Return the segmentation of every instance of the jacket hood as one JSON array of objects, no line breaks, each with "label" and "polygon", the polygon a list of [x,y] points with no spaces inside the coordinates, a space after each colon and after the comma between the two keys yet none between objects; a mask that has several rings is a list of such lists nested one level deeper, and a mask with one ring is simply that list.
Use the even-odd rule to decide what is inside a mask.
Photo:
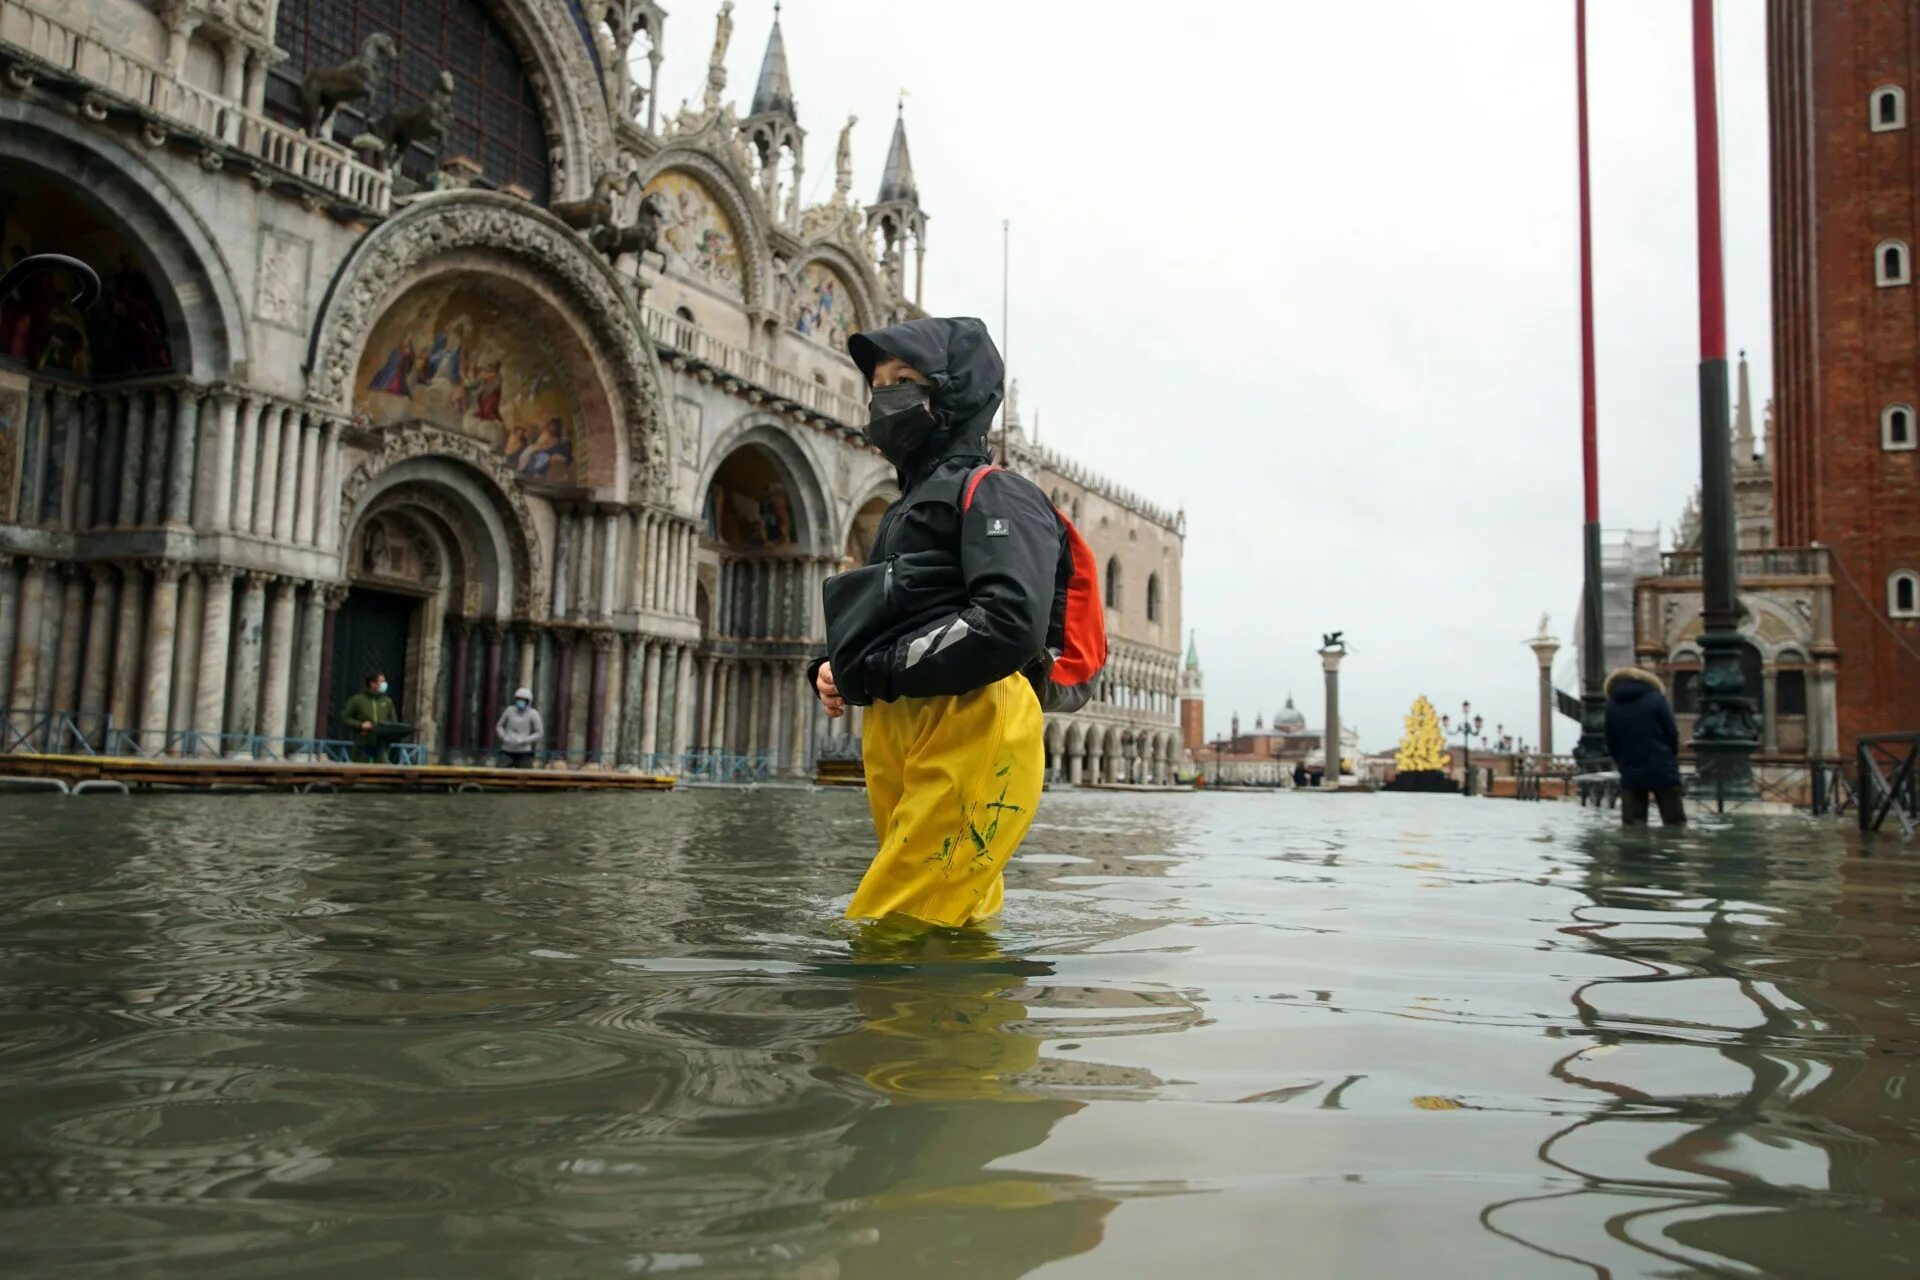
[{"label": "jacket hood", "polygon": [[[1603,688],[1608,697],[1615,696],[1617,687],[1622,700],[1630,700],[1643,696],[1645,692],[1665,693],[1664,684],[1657,675],[1645,669],[1632,666],[1618,668],[1610,673]],[[1632,688],[1636,684],[1645,687],[1641,689]]]},{"label": "jacket hood", "polygon": [[513,696],[515,700],[524,699],[531,703],[532,699],[532,693],[530,689],[523,687],[516,690]]},{"label": "jacket hood", "polygon": [[932,385],[931,407],[944,418],[947,427],[929,450],[935,457],[969,453],[987,456],[987,435],[1003,395],[1004,363],[984,323],[975,317],[917,319],[873,331],[852,334],[848,341],[848,352],[870,385],[875,368],[886,355],[901,359],[929,378]]}]

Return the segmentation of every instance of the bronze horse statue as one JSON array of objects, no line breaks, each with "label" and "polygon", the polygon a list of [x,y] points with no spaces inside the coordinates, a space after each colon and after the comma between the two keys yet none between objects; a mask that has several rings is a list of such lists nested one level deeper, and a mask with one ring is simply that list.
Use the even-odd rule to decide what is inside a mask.
[{"label": "bronze horse statue", "polygon": [[355,59],[336,66],[311,69],[306,75],[302,85],[303,103],[311,136],[320,137],[322,128],[340,106],[353,102],[370,101],[387,70],[387,64],[398,57],[397,45],[390,35],[380,32],[367,37]]}]

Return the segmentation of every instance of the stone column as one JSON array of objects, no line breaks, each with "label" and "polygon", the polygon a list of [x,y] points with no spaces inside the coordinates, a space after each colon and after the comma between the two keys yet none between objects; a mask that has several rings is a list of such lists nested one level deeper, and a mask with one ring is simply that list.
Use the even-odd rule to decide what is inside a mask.
[{"label": "stone column", "polygon": [[262,409],[259,427],[258,471],[255,483],[250,527],[253,534],[260,537],[272,537],[275,514],[275,502],[280,482],[281,467],[280,462],[285,422],[292,411],[284,405],[269,404]]},{"label": "stone column", "polygon": [[137,727],[134,720],[138,707],[143,610],[145,605],[146,586],[138,568],[123,565],[114,637],[110,687],[107,711],[116,729],[129,730]]},{"label": "stone column", "polygon": [[715,726],[715,705],[718,695],[716,676],[716,659],[709,654],[701,659],[699,671],[699,720],[696,746],[704,750],[713,750]]},{"label": "stone column", "polygon": [[36,557],[26,561],[19,591],[18,622],[16,633],[9,706],[15,711],[26,712],[46,710],[37,704],[42,652],[42,633],[48,577],[52,567],[50,562]]},{"label": "stone column", "polygon": [[502,670],[505,624],[496,618],[483,623],[485,646],[481,707],[482,723],[479,727],[481,740],[486,749],[491,750],[495,746],[493,736],[499,718],[502,689]]},{"label": "stone column", "polygon": [[233,478],[236,448],[238,401],[230,392],[222,391],[204,401],[200,419],[200,462],[193,507],[195,524],[200,528],[224,531],[231,527]]},{"label": "stone column", "polygon": [[290,578],[274,579],[267,633],[264,640],[265,668],[257,733],[266,738],[283,738],[288,736],[288,718],[293,660],[296,643],[295,622],[296,585]]},{"label": "stone column", "polygon": [[269,412],[268,406],[256,398],[249,398],[243,403],[237,418],[237,437],[232,486],[229,499],[233,528],[239,532],[250,532],[253,526],[254,488],[257,476],[262,418]]},{"label": "stone column", "polygon": [[639,636],[627,636],[624,647],[622,713],[619,721],[617,758],[620,765],[629,768],[639,765],[642,752],[645,663],[646,642]]},{"label": "stone column", "polygon": [[550,611],[552,618],[559,620],[568,616],[569,593],[571,585],[571,558],[573,551],[573,525],[569,512],[562,510],[556,513],[556,529]]},{"label": "stone column", "polygon": [[192,524],[198,435],[201,402],[198,389],[183,387],[176,392],[166,488],[164,520],[169,524],[187,525]]},{"label": "stone column", "polygon": [[745,683],[743,705],[745,713],[742,737],[742,753],[752,758],[759,755],[765,750],[765,739],[762,727],[764,712],[762,663],[755,661],[742,663]]},{"label": "stone column", "polygon": [[228,733],[251,734],[255,732],[259,717],[262,676],[262,652],[265,621],[265,588],[268,575],[250,570],[243,576],[237,632],[233,639],[233,661],[232,694],[226,717]]},{"label": "stone column", "polygon": [[320,739],[332,739],[337,737],[335,719],[339,709],[331,706],[331,699],[338,612],[348,593],[346,584],[331,584],[316,588],[317,602],[322,611],[317,669],[317,677],[313,684],[314,697],[313,736]]},{"label": "stone column", "polygon": [[658,613],[665,610],[665,586],[668,574],[667,535],[668,529],[663,516],[655,515],[651,517],[651,528],[649,608]]},{"label": "stone column", "polygon": [[205,589],[204,580],[190,566],[182,576],[177,595],[174,662],[167,723],[169,733],[174,741],[168,754],[179,754],[184,748],[184,736],[191,728],[197,685],[200,644],[199,620],[202,614]]},{"label": "stone column", "polygon": [[115,522],[119,527],[133,527],[141,522],[142,478],[147,442],[148,395],[144,392],[136,390],[126,397],[126,419],[120,452],[121,473],[118,489]]},{"label": "stone column", "polygon": [[451,763],[457,753],[465,750],[467,745],[466,698],[472,625],[467,619],[455,619],[452,626],[453,638],[449,692],[449,705],[442,759]]},{"label": "stone column", "polygon": [[312,546],[316,539],[317,508],[320,496],[318,475],[321,427],[317,417],[309,415],[303,421],[300,436],[300,464],[295,506],[294,540],[301,545]]},{"label": "stone column", "polygon": [[[200,621],[201,635],[192,727],[196,733],[213,736],[226,731],[226,701],[232,621],[233,583],[236,571],[228,567],[212,566],[202,571],[205,581]],[[210,744],[211,754],[220,754],[217,743]]]},{"label": "stone column", "polygon": [[300,445],[303,414],[289,407],[282,416],[278,456],[279,463],[272,519],[272,535],[277,541],[287,542],[293,540],[297,510],[297,497],[300,468]]},{"label": "stone column", "polygon": [[58,636],[53,677],[46,706],[55,712],[70,713],[78,711],[82,636],[85,618],[85,581],[77,565],[63,564],[59,570],[63,585],[58,616]]},{"label": "stone column", "polygon": [[817,704],[817,698],[811,696],[805,685],[806,664],[797,662],[789,666],[787,680],[792,707],[792,718],[789,747],[790,753],[789,768],[796,777],[806,777],[807,771],[812,704]]},{"label": "stone column", "polygon": [[716,660],[713,680],[714,694],[713,722],[708,749],[720,753],[728,753],[733,750],[729,729],[733,701],[734,665],[730,660]]},{"label": "stone column", "polygon": [[141,749],[150,754],[158,754],[164,747],[173,675],[179,584],[186,566],[173,561],[150,561],[145,566],[152,579],[147,619],[143,680],[138,725]]},{"label": "stone column", "polygon": [[321,496],[316,508],[318,524],[316,543],[321,550],[337,550],[340,536],[341,503],[342,499],[340,473],[341,454],[340,423],[338,419],[330,418],[325,421],[321,447],[320,486]]},{"label": "stone column", "polygon": [[535,666],[537,657],[538,629],[529,623],[515,624],[515,630],[520,638],[516,658],[515,679],[516,687],[526,687],[538,694]]},{"label": "stone column", "polygon": [[658,745],[660,753],[671,756],[680,754],[675,745],[675,729],[677,722],[677,707],[674,699],[678,686],[678,646],[662,643],[658,703]]},{"label": "stone column", "polygon": [[648,518],[644,511],[634,510],[629,512],[630,549],[628,557],[628,607],[636,611],[644,609],[647,589],[647,540]]},{"label": "stone column", "polygon": [[639,732],[639,751],[644,757],[659,754],[658,718],[659,714],[659,686],[661,671],[662,645],[659,641],[643,640],[644,651],[644,664]]},{"label": "stone column", "polygon": [[[111,668],[115,591],[114,572],[110,566],[96,564],[89,567],[91,594],[79,704],[80,712],[91,717],[105,714]],[[98,730],[98,725],[88,726],[90,732]],[[93,740],[100,746],[98,733]]]},{"label": "stone column", "polygon": [[99,408],[101,438],[95,457],[95,495],[92,513],[94,527],[106,528],[117,522],[120,499],[120,481],[125,461],[124,448],[125,414],[127,397],[120,395],[94,397]]},{"label": "stone column", "polygon": [[69,438],[76,461],[71,483],[74,499],[68,509],[67,528],[74,530],[92,529],[96,522],[96,473],[103,432],[103,424],[100,412],[101,396],[89,393],[70,397]]},{"label": "stone column", "polygon": [[18,644],[20,584],[15,558],[0,554],[0,701],[11,707],[11,689],[13,662]]},{"label": "stone column", "polygon": [[684,756],[687,751],[692,716],[691,695],[693,668],[693,648],[683,644],[677,650],[675,700],[675,713],[673,725],[674,755]]},{"label": "stone column", "polygon": [[[166,391],[156,391],[153,396],[147,434],[147,447],[142,477],[140,525],[157,526],[165,519],[168,466],[173,425],[173,408],[176,396]],[[183,391],[178,398],[186,398]]]},{"label": "stone column", "polygon": [[605,709],[607,690],[609,652],[614,638],[612,633],[604,630],[596,630],[589,635],[592,650],[586,711],[587,723],[585,748],[587,760],[595,764],[604,763],[605,751]]},{"label": "stone column", "polygon": [[1341,778],[1341,756],[1342,750],[1339,699],[1339,668],[1346,651],[1342,647],[1329,647],[1319,651],[1325,673],[1327,717],[1326,738],[1324,748],[1326,766],[1323,784],[1338,788]]},{"label": "stone column", "polygon": [[316,721],[326,613],[322,589],[316,585],[306,589],[299,611],[299,636],[291,683],[288,734],[291,738],[310,739],[323,736],[316,727]]},{"label": "stone column", "polygon": [[1777,698],[1777,670],[1770,667],[1763,672],[1762,685],[1761,728],[1762,732],[1761,751],[1767,754],[1778,753]]},{"label": "stone column", "polygon": [[599,544],[597,524],[589,511],[583,509],[574,514],[576,556],[574,569],[573,606],[575,615],[583,619],[600,614],[600,603],[596,597],[599,578],[599,559],[602,549]]},{"label": "stone column", "polygon": [[573,674],[575,634],[568,630],[556,630],[554,634],[556,655],[556,672],[550,729],[549,744],[552,748],[563,753],[570,749],[569,739],[572,722],[573,698]]},{"label": "stone column", "polygon": [[1551,667],[1560,643],[1542,630],[1542,634],[1529,642],[1538,662],[1538,727],[1537,752],[1544,756],[1553,755],[1554,717],[1557,712],[1557,701],[1551,675]]},{"label": "stone column", "polygon": [[620,559],[621,516],[616,510],[609,510],[604,513],[602,522],[604,547],[599,588],[599,617],[609,618],[619,607],[617,569]]},{"label": "stone column", "polygon": [[673,612],[683,617],[690,612],[692,557],[691,528],[684,523],[676,523],[674,541],[676,560],[672,584],[673,594]]}]

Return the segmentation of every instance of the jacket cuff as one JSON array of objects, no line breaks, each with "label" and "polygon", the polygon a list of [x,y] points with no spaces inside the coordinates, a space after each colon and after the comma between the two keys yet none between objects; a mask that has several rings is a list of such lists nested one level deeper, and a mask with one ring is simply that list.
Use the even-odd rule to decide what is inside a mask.
[{"label": "jacket cuff", "polygon": [[867,654],[863,661],[863,682],[868,699],[872,702],[890,702],[894,700],[891,646]]}]

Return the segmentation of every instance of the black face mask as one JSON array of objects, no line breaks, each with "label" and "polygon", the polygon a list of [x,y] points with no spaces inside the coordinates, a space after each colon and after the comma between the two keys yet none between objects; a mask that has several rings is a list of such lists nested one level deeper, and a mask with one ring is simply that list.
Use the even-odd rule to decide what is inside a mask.
[{"label": "black face mask", "polygon": [[895,467],[904,468],[908,460],[923,449],[939,429],[939,421],[930,408],[930,389],[922,384],[903,382],[873,389],[870,400],[870,421],[866,431],[867,438]]}]

